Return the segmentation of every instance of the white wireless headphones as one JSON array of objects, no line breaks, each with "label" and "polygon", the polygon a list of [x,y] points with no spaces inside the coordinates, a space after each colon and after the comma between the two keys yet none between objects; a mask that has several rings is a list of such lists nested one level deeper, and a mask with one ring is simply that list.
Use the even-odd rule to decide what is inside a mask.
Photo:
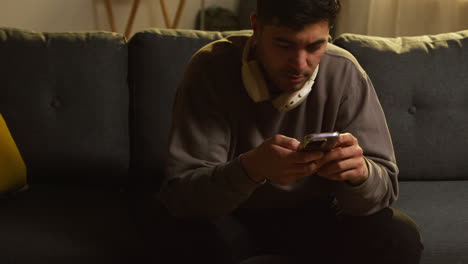
[{"label": "white wireless headphones", "polygon": [[267,100],[270,98],[270,94],[260,68],[257,62],[253,60],[248,61],[248,59],[253,39],[251,36],[247,41],[247,42],[243,50],[242,59],[242,77],[244,85],[249,95],[255,102],[259,102]]},{"label": "white wireless headphones", "polygon": [[[242,56],[242,79],[247,92],[254,102],[259,102],[267,100],[271,97],[269,90],[259,65],[255,60],[248,61],[249,54],[253,39],[251,36],[245,45]],[[273,100],[272,103],[277,110],[281,112],[286,112],[293,109],[302,103],[311,91],[320,66],[318,64],[312,75],[302,88],[298,90],[283,93]]]}]

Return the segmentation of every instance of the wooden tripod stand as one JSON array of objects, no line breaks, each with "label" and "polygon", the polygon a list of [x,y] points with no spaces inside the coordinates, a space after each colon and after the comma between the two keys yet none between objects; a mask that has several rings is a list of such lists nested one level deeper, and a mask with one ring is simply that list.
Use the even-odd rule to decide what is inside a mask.
[{"label": "wooden tripod stand", "polygon": [[[176,28],[180,21],[185,5],[186,0],[180,0],[179,3],[174,21],[171,23],[168,12],[165,0],[160,0],[160,3],[165,23],[167,28]],[[129,18],[128,19],[124,35],[127,39],[130,37],[131,31],[134,21],[140,2],[140,0],[133,0]],[[114,16],[113,14],[111,0],[104,0],[108,18],[109,23],[113,32],[117,32],[116,28]]]}]

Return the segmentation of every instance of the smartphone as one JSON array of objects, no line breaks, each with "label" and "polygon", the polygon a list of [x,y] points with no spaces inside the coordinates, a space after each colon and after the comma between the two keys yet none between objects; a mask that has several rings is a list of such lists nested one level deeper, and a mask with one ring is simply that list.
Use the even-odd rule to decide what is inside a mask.
[{"label": "smartphone", "polygon": [[327,133],[315,133],[304,136],[303,140],[299,146],[298,151],[307,152],[318,151],[327,152],[331,150],[336,144],[340,136],[339,132],[329,132]]}]

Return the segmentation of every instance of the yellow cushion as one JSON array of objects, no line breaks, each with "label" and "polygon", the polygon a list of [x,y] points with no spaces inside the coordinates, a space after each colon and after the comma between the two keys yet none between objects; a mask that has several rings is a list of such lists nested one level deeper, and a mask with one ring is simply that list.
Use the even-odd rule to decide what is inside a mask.
[{"label": "yellow cushion", "polygon": [[26,173],[26,167],[19,151],[1,114],[0,115],[0,194],[2,194],[16,191],[26,187],[27,186]]}]

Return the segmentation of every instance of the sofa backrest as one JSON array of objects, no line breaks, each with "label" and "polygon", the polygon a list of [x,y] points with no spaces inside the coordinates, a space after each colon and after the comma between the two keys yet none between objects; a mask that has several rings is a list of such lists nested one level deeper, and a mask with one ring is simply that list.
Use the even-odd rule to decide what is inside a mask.
[{"label": "sofa backrest", "polygon": [[15,139],[27,166],[29,183],[117,183],[128,174],[129,160],[128,107],[129,101],[127,79],[127,48],[125,38],[117,34],[100,32],[86,33],[37,33],[25,30],[0,28],[0,111],[4,117]]},{"label": "sofa backrest", "polygon": [[385,112],[389,128],[393,139],[401,180],[451,180],[468,179],[468,31],[430,36],[391,38],[385,38],[346,34],[339,36],[333,43],[348,50],[355,56],[372,80]]},{"label": "sofa backrest", "polygon": [[136,33],[129,41],[129,83],[131,90],[131,102],[133,111],[131,115],[132,151],[131,167],[135,170],[136,181],[145,183],[160,184],[163,175],[165,158],[167,150],[169,132],[171,123],[172,106],[176,90],[182,76],[186,64],[195,52],[205,45],[211,42],[232,34],[244,33],[248,31],[228,32],[211,32],[191,30],[179,30],[152,29]]},{"label": "sofa backrest", "polygon": [[[193,54],[204,45],[228,35],[247,32],[206,32],[190,30],[174,30],[154,29],[136,33],[127,45],[123,36],[104,32],[70,33],[41,33],[9,28],[0,28],[0,111],[6,120],[27,165],[29,183],[84,182],[112,183],[126,180],[129,164],[136,173],[135,182],[159,184],[162,178],[170,126],[173,98],[186,64]],[[346,49],[356,56],[373,81],[385,112],[394,143],[402,180],[448,180],[468,179],[468,163],[464,161],[468,153],[468,58],[468,30],[456,33],[420,37],[384,38],[345,34],[337,38],[333,43]],[[127,82],[127,71],[130,88],[130,98]]]},{"label": "sofa backrest", "polygon": [[[451,180],[468,179],[468,164],[465,157],[468,153],[468,31],[455,33],[419,37],[385,38],[347,34],[338,37],[333,43],[348,50],[357,58],[372,80],[384,109],[392,136],[400,172],[400,180]],[[189,30],[170,30],[154,29],[137,33],[129,42],[130,71],[129,75],[133,108],[132,118],[133,136],[132,165],[145,182],[159,183],[162,175],[170,126],[173,98],[185,66],[192,55],[205,44],[228,35],[246,32],[205,32]]]}]

